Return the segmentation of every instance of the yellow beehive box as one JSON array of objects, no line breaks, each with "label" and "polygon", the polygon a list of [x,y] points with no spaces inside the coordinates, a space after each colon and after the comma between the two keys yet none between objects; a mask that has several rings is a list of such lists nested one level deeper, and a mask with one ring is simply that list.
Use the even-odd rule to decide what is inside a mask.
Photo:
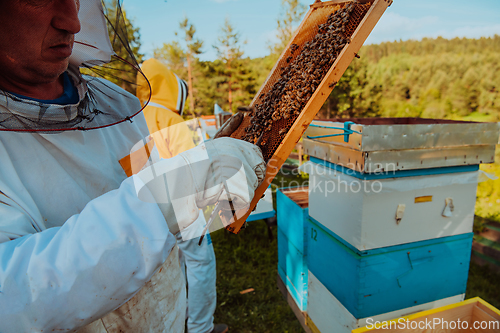
[{"label": "yellow beehive box", "polygon": [[362,328],[352,330],[352,333],[376,332],[391,333],[462,333],[468,332],[473,333],[496,333],[500,332],[500,311],[488,303],[477,297],[465,301],[434,309],[417,313],[411,315],[388,321],[382,322],[376,322],[367,320],[368,325]]}]

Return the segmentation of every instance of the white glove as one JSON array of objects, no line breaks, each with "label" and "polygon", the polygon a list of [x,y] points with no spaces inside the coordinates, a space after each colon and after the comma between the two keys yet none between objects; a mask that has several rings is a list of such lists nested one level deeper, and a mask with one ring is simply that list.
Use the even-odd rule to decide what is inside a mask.
[{"label": "white glove", "polygon": [[[175,234],[184,229],[197,219],[199,212],[199,208],[214,204],[218,201],[231,201],[235,210],[243,209],[248,207],[254,195],[254,191],[264,179],[266,166],[259,148],[253,144],[240,140],[225,137],[203,143],[170,159],[162,160],[143,170],[135,176],[135,182],[138,195],[141,200],[158,203],[171,232]],[[144,191],[145,185],[149,191]]]}]

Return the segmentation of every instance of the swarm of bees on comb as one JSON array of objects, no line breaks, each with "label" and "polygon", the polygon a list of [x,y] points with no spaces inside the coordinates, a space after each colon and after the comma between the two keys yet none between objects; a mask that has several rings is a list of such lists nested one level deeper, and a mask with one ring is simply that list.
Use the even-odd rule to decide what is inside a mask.
[{"label": "swarm of bees on comb", "polygon": [[[295,43],[290,46],[291,55],[286,60],[287,65],[281,68],[281,76],[271,87],[267,93],[261,95],[254,105],[249,115],[251,118],[250,123],[245,129],[245,133],[241,139],[261,146],[264,153],[270,150],[265,147],[274,123],[282,120],[286,121],[287,126],[280,128],[278,133],[281,138],[286,134],[319,85],[346,44],[350,42],[350,35],[345,29],[357,4],[349,3],[342,8],[329,15],[327,21],[323,24],[318,25],[317,33],[312,39],[304,44],[298,55],[294,59],[293,55],[301,48]],[[272,155],[273,151],[269,151],[267,155]]]}]

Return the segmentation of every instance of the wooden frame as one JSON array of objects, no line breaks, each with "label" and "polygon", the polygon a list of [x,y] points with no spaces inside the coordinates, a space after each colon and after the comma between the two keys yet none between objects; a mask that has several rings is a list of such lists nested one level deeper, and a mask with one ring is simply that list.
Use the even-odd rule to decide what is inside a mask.
[{"label": "wooden frame", "polygon": [[[357,27],[351,38],[351,42],[345,46],[313,94],[274,153],[272,157],[268,162],[266,174],[264,182],[255,190],[255,195],[248,209],[237,211],[229,220],[225,216],[221,216],[222,221],[228,231],[238,233],[248,217],[299,140],[320,109],[343,74],[348,67],[384,12],[391,4],[393,0],[374,0],[365,16]],[[306,24],[315,11],[327,6],[334,4],[345,4],[353,1],[334,0],[325,2],[317,1],[311,5],[309,11],[282,54],[263,85],[252,102],[252,106],[270,84],[271,80],[279,70],[280,64],[284,63],[285,56],[291,53],[289,49],[304,32]]]}]

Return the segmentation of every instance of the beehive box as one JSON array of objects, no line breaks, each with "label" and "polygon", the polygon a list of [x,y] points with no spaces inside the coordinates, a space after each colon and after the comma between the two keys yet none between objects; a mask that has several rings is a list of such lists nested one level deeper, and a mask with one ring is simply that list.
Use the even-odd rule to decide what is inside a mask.
[{"label": "beehive box", "polygon": [[345,1],[341,0],[325,1],[316,0],[313,4],[261,88],[251,103],[253,111],[246,115],[238,129],[231,136],[235,138],[245,140],[259,145],[268,164],[265,180],[256,191],[254,199],[249,208],[238,212],[232,216],[221,217],[226,229],[234,233],[238,232],[258,200],[288,157],[296,144],[339,80],[386,9],[391,4],[392,0]]},{"label": "beehive box", "polygon": [[359,250],[367,250],[472,232],[478,175],[477,166],[469,166],[402,171],[379,174],[362,174],[346,168],[340,168],[327,162],[313,158],[301,169],[310,174],[309,199],[309,215],[334,233]]},{"label": "beehive box", "polygon": [[[412,118],[357,118],[355,119],[337,119],[326,121],[313,121],[304,134],[304,148],[305,154],[361,172],[368,173],[418,169],[424,169],[465,165],[475,165],[494,162],[495,150],[499,135],[499,128],[497,123],[483,123],[434,119]],[[345,131],[346,126],[353,132]]]},{"label": "beehive box", "polygon": [[391,333],[459,333],[496,333],[500,332],[500,311],[480,298],[477,297],[458,303],[453,304],[439,308],[421,312],[385,322],[378,323],[370,322],[368,326],[353,330],[352,333],[378,332]]},{"label": "beehive box", "polygon": [[471,233],[371,250],[359,251],[314,220],[310,219],[311,229],[311,238],[307,244],[307,267],[314,275],[349,311],[356,318],[365,318],[435,301],[465,293],[469,266],[473,234]]},{"label": "beehive box", "polygon": [[309,203],[309,188],[306,186],[302,186],[298,187],[294,187],[278,189],[276,192],[278,224],[278,227],[294,246],[302,252],[305,250],[308,237],[308,224],[307,220],[309,215],[309,211],[308,207]]},{"label": "beehive box", "polygon": [[283,233],[279,228],[277,232],[278,246],[278,273],[288,292],[292,297],[298,308],[302,311],[307,311],[308,270],[307,265],[307,259],[306,254],[297,249],[287,237]]},{"label": "beehive box", "polygon": [[353,329],[364,327],[369,323],[378,321],[381,322],[422,311],[460,302],[464,299],[465,294],[455,296],[387,313],[374,316],[370,318],[363,318],[359,319],[354,317],[328,290],[310,271],[308,274],[308,301],[307,324],[314,333],[350,333]]},{"label": "beehive box", "polygon": [[264,219],[270,218],[276,215],[273,205],[273,200],[271,187],[267,187],[269,188],[265,191],[264,197],[260,199],[254,211],[250,215],[247,220],[247,222]]},{"label": "beehive box", "polygon": [[308,187],[296,187],[277,190],[277,199],[278,237],[278,272],[288,291],[301,311],[307,311],[307,283],[308,279],[307,258],[307,233],[309,229],[308,222]]}]

